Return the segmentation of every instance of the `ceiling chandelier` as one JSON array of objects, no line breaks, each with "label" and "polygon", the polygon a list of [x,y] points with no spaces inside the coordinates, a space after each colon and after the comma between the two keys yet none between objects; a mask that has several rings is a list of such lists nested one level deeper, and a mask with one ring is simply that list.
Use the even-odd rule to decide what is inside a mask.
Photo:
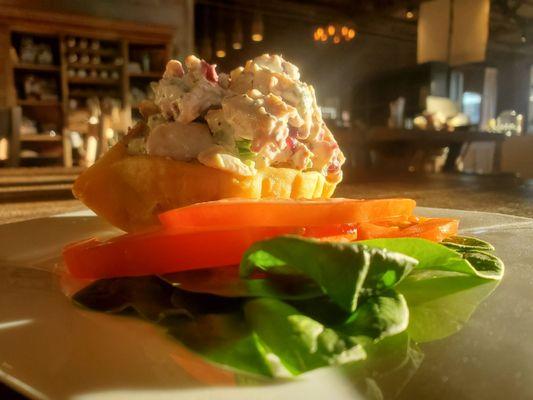
[{"label": "ceiling chandelier", "polygon": [[352,40],[356,37],[357,33],[354,27],[348,25],[331,23],[326,26],[320,26],[315,29],[313,33],[313,39],[317,42],[339,44],[342,42],[348,42]]}]

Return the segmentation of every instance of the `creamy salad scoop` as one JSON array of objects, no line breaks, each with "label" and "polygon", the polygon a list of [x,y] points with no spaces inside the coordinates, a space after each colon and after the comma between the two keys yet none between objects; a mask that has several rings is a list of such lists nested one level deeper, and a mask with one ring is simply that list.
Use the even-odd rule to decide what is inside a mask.
[{"label": "creamy salad scoop", "polygon": [[344,162],[344,157],[332,134],[323,121],[316,99],[313,87],[301,81],[298,68],[278,55],[263,54],[227,74],[217,74],[216,67],[191,55],[186,58],[183,65],[177,60],[168,61],[162,80],[152,85],[155,95],[153,102],[144,102],[140,108],[147,121],[148,128],[128,142],[128,153],[132,155],[143,154],[168,157],[178,161],[188,161],[197,160],[204,165],[244,176],[252,176],[259,170],[269,166],[290,168],[302,171],[318,171],[331,182],[339,182],[342,178],[341,166]]}]

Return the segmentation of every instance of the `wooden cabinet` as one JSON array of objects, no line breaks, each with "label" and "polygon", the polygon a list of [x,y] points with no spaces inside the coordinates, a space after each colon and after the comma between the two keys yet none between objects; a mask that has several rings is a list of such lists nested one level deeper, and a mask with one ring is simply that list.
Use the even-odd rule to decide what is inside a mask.
[{"label": "wooden cabinet", "polygon": [[0,6],[0,108],[20,107],[22,114],[19,132],[11,139],[19,144],[20,152],[14,157],[20,165],[38,165],[63,164],[69,167],[73,162],[70,137],[73,131],[81,138],[91,135],[102,136],[102,117],[98,115],[97,129],[91,129],[89,122],[93,103],[109,101],[123,113],[129,114],[151,82],[160,79],[166,61],[171,55],[171,41],[174,28],[163,26],[149,26],[123,21],[114,21],[85,16],[51,13]]}]

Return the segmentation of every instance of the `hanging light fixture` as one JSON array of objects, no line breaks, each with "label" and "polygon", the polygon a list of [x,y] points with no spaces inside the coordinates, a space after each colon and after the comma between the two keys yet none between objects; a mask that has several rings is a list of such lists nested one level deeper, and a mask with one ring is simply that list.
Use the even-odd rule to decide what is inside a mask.
[{"label": "hanging light fixture", "polygon": [[220,58],[224,58],[226,55],[226,38],[224,32],[220,31],[219,31],[216,38],[215,45],[216,50],[215,53],[216,57]]},{"label": "hanging light fixture", "polygon": [[224,58],[226,55],[226,35],[224,29],[224,25],[222,16],[219,12],[217,23],[217,30],[215,36],[215,53],[216,57],[220,58]]},{"label": "hanging light fixture", "polygon": [[264,29],[263,20],[261,14],[258,12],[256,12],[252,23],[251,32],[251,37],[252,41],[256,42],[260,42],[263,40],[264,34]]},{"label": "hanging light fixture", "polygon": [[211,61],[213,56],[213,50],[211,38],[209,32],[209,9],[205,7],[203,14],[203,30],[202,39],[200,40],[200,44],[199,53],[201,58],[208,61]]},{"label": "hanging light fixture", "polygon": [[213,52],[211,41],[209,37],[204,37],[201,39],[200,52],[200,57],[205,60],[210,61],[212,58],[212,50]]},{"label": "hanging light fixture", "polygon": [[405,18],[409,20],[412,20],[415,16],[414,10],[413,7],[407,7],[405,11]]},{"label": "hanging light fixture", "polygon": [[234,26],[232,34],[232,47],[234,50],[238,50],[242,49],[243,45],[243,31],[242,22],[240,16],[237,16],[237,17],[234,22]]},{"label": "hanging light fixture", "polygon": [[348,42],[354,39],[356,35],[356,29],[350,23],[346,24],[339,24],[331,23],[325,26],[320,26],[316,28],[313,32],[313,37],[314,41],[321,42],[331,42],[334,44],[339,44],[342,42]]}]

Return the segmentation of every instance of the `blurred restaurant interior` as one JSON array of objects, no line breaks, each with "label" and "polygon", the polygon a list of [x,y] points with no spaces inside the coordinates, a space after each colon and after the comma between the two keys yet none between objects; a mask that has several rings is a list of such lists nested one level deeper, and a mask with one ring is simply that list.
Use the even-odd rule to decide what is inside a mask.
[{"label": "blurred restaurant interior", "polygon": [[488,193],[497,204],[491,210],[508,211],[510,192],[520,196],[529,204],[522,214],[533,216],[532,188],[527,179],[533,178],[533,0],[269,0],[113,0],[0,0],[0,203],[17,205],[10,217],[15,220],[39,203],[44,213],[54,211],[46,204],[62,204],[61,210],[78,207],[69,190],[74,178],[123,136],[140,115],[136,105],[153,94],[149,83],[160,78],[168,58],[182,59],[191,52],[218,66],[217,70],[227,72],[264,53],[278,53],[299,67],[303,80],[314,85],[322,114],[346,155],[345,180],[337,195],[375,197],[407,194],[430,205],[468,207],[457,202],[461,194],[479,192],[474,208],[481,206]]}]

